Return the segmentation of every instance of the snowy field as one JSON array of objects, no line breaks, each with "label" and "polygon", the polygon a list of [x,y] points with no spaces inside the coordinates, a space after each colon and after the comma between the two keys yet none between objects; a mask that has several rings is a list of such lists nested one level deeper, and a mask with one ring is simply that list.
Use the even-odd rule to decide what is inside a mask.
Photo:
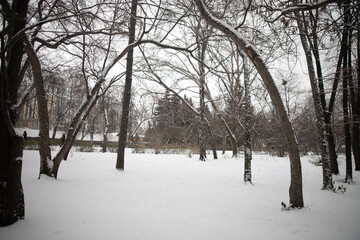
[{"label": "snowy field", "polygon": [[121,172],[115,169],[116,153],[90,153],[72,152],[71,157],[60,165],[58,180],[43,177],[38,181],[39,161],[38,151],[24,151],[23,174],[23,183],[26,205],[26,218],[11,226],[0,229],[0,240],[72,240],[97,240],[102,239],[137,240],[257,240],[261,239],[288,240],[299,239],[360,240],[360,172],[354,172],[354,182],[351,186],[342,182],[345,167],[344,156],[340,157],[341,176],[335,176],[336,186],[344,185],[346,190],[345,194],[321,190],[322,182],[321,168],[308,163],[315,157],[302,157],[305,208],[299,210],[281,211],[281,202],[288,203],[289,171],[289,159],[256,154],[252,163],[253,185],[243,183],[243,158],[232,159],[229,155],[221,155],[219,160],[198,161],[198,156],[174,155],[134,154],[127,150],[125,171]]}]

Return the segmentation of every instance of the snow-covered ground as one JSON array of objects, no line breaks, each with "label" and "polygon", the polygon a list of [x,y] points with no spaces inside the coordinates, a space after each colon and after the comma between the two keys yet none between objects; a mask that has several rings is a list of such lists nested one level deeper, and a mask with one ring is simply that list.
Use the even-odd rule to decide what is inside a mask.
[{"label": "snow-covered ground", "polygon": [[253,185],[243,183],[243,158],[232,159],[229,154],[220,156],[219,160],[198,161],[198,156],[174,155],[134,154],[128,149],[126,153],[125,171],[121,172],[115,169],[116,153],[90,153],[72,152],[71,157],[60,165],[58,180],[43,177],[38,181],[39,159],[38,151],[24,151],[23,172],[23,186],[25,191],[26,211],[26,218],[11,226],[0,229],[0,240],[20,239],[33,240],[83,240],[116,239],[163,240],[218,240],[261,239],[290,240],[297,239],[356,240],[360,239],[360,172],[354,172],[354,182],[351,186],[342,182],[345,167],[344,158],[340,157],[341,176],[336,176],[336,186],[344,185],[346,190],[345,194],[321,190],[322,182],[322,169],[309,163],[312,157],[302,157],[305,208],[299,210],[281,211],[281,202],[288,203],[289,173],[289,159],[256,154],[252,163]]}]

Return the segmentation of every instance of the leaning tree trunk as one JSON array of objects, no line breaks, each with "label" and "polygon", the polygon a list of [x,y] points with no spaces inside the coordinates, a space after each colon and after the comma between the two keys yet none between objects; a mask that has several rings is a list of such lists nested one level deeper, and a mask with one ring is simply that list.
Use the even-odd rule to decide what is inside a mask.
[{"label": "leaning tree trunk", "polygon": [[274,81],[269,71],[261,57],[252,45],[246,41],[243,37],[237,30],[226,23],[212,16],[206,8],[201,0],[194,0],[203,18],[211,25],[219,30],[235,42],[240,49],[244,52],[253,63],[259,73],[270,96],[275,109],[280,119],[283,135],[286,140],[290,159],[291,177],[291,181],[289,190],[290,204],[293,207],[300,208],[304,207],[302,187],[302,178],[300,156],[296,139],[295,138],[292,127],[279,93]]},{"label": "leaning tree trunk", "polygon": [[25,39],[25,50],[27,54],[30,63],[32,67],[32,71],[34,80],[34,84],[36,91],[36,97],[38,108],[39,132],[38,142],[40,157],[40,170],[39,179],[42,173],[50,177],[54,177],[53,170],[53,163],[51,157],[50,143],[49,132],[49,118],[47,106],[47,98],[45,90],[44,81],[42,73],[40,61],[39,60],[32,45],[28,39]]},{"label": "leaning tree trunk", "polygon": [[59,121],[56,121],[56,123],[54,127],[52,135],[52,139],[54,140],[56,136],[57,130],[59,123]]},{"label": "leaning tree trunk", "polygon": [[220,118],[220,119],[224,127],[228,134],[232,148],[232,157],[237,157],[238,151],[237,146],[237,142],[235,136],[228,125],[225,120],[221,115]]},{"label": "leaning tree trunk", "polygon": [[100,88],[105,79],[101,78],[95,85],[92,90],[90,95],[87,98],[87,99],[81,106],[72,120],[70,124],[64,144],[56,155],[53,159],[54,168],[53,169],[54,177],[57,178],[59,167],[62,160],[66,160],[71,148],[82,125],[83,120],[85,120],[91,110],[94,106],[99,97],[98,94]]},{"label": "leaning tree trunk", "polygon": [[[126,142],[128,127],[129,116],[130,108],[131,92],[132,78],[133,56],[133,49],[130,49],[127,55],[127,60],[125,82],[125,87],[123,96],[122,109],[122,114],[120,126],[120,130],[118,144],[118,152],[117,157],[116,168],[120,170],[124,170],[124,163]],[[129,31],[129,46],[135,42],[136,20],[136,15],[138,0],[132,0],[131,7],[131,11]]]}]

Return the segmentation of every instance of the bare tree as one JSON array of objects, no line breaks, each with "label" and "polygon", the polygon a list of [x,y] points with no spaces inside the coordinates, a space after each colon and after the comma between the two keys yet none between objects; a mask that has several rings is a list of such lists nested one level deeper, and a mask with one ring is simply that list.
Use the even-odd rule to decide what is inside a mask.
[{"label": "bare tree", "polygon": [[[81,105],[72,119],[70,126],[67,132],[67,137],[65,143],[55,157],[51,160],[41,161],[42,164],[41,169],[49,169],[49,171],[40,172],[56,178],[61,160],[66,159],[70,149],[84,121],[100,97],[108,90],[111,85],[120,78],[117,76],[112,78],[105,87],[101,88],[106,79],[105,79],[110,70],[133,46],[128,46],[109,61],[111,56],[110,51],[112,51],[112,42],[114,37],[123,33],[119,25],[122,22],[117,15],[121,14],[118,3],[106,3],[102,5],[95,4],[90,6],[82,5],[71,5],[71,3],[58,8],[61,9],[68,9],[71,13],[67,17],[68,22],[60,22],[61,30],[65,33],[57,35],[51,39],[44,39],[33,34],[33,42],[40,42],[39,50],[42,45],[54,49],[61,47],[63,51],[74,57],[79,58],[81,62],[82,75],[86,94],[86,98]],[[39,66],[39,61],[36,61],[36,53],[29,40],[29,49],[28,54],[34,68]],[[105,52],[102,66],[99,66],[94,53],[98,53]],[[102,39],[101,36],[108,36],[108,45],[104,48],[96,43]],[[115,7],[115,10],[112,16],[105,14],[106,10],[104,7]],[[97,26],[96,21],[105,23],[105,27],[101,29],[96,29]],[[44,122],[48,121],[48,114],[41,112],[44,117],[42,118]],[[37,77],[41,79],[41,72],[39,69]],[[41,31],[38,27],[35,31]],[[112,29],[118,29],[115,33]],[[74,22],[70,21],[73,16]],[[63,18],[56,19],[57,22]],[[70,42],[73,38],[76,41]],[[41,10],[36,13],[40,14]],[[93,38],[97,36],[101,38]],[[72,47],[67,47],[71,44]]]},{"label": "bare tree", "polygon": [[[356,40],[357,38],[356,54],[357,62],[354,64],[357,65],[356,71],[357,75],[357,84],[356,82],[356,78],[354,78],[354,82],[353,86],[357,86],[357,91],[355,91],[356,87],[350,88],[353,89],[352,98],[355,104],[352,105],[353,113],[354,117],[353,130],[353,150],[356,149],[359,151],[353,154],[357,156],[356,158],[355,156],[355,170],[360,172],[360,116],[360,63],[360,21],[359,17],[356,18],[357,30],[356,28],[357,33]],[[359,16],[360,12],[360,9],[358,4],[357,7],[355,11],[355,16]]]},{"label": "bare tree", "polygon": [[39,179],[41,174],[45,174],[49,176],[53,176],[52,169],[52,164],[49,164],[51,160],[50,140],[49,135],[49,117],[47,103],[47,99],[45,91],[44,80],[42,72],[41,65],[40,61],[32,45],[28,39],[24,39],[25,45],[25,50],[27,54],[30,63],[31,63],[34,81],[36,92],[36,97],[38,106],[39,126],[39,133],[38,142],[40,157],[40,168]]},{"label": "bare tree", "polygon": [[[180,96],[179,92],[175,91],[172,87],[168,86],[166,83],[156,72],[151,65],[148,58],[145,54],[144,51],[142,51],[144,58],[145,61],[150,73],[149,78],[160,85],[166,89],[166,91],[170,92],[175,95],[178,99],[180,99],[182,103],[190,109],[195,115],[200,117],[201,119],[200,108],[199,109],[199,110],[194,107],[185,97]],[[211,142],[213,154],[214,159],[217,159],[216,147],[215,142],[214,133],[213,135],[212,127],[209,120],[206,117],[204,113],[204,125],[207,129],[209,133],[211,140]]]},{"label": "bare tree", "polygon": [[[116,168],[120,170],[124,170],[124,166],[125,150],[128,131],[128,125],[130,108],[131,94],[132,79],[133,57],[133,48],[127,54],[126,72],[124,94],[123,92],[122,111],[122,115],[121,119],[118,146],[118,153],[117,157]],[[134,44],[135,40],[136,23],[136,19],[138,0],[132,0],[131,5],[131,12],[129,30],[129,45]]]},{"label": "bare tree", "polygon": [[[360,9],[359,5],[357,1],[345,1],[344,8],[344,31],[348,33],[347,48],[347,73],[347,77],[349,92],[349,103],[351,107],[350,116],[352,120],[351,125],[351,130],[352,136],[351,140],[352,150],[355,162],[355,170],[360,172],[360,122],[360,90],[359,63],[359,59],[353,63],[353,47],[352,43],[357,40],[358,43],[355,51],[357,52],[357,58],[359,58],[360,51],[359,40],[360,42],[359,36],[360,36],[358,31],[360,23],[359,18]],[[352,33],[357,31],[357,36]],[[352,66],[357,65],[357,68]],[[346,59],[344,56],[344,62]],[[357,77],[357,82],[356,79],[356,75]]]},{"label": "bare tree", "polygon": [[108,104],[106,102],[105,94],[104,96],[103,94],[101,101],[102,99],[101,103],[103,112],[104,123],[103,138],[103,152],[106,152],[107,150],[107,146],[108,140],[107,136],[109,131],[109,127],[108,110],[107,111]]},{"label": "bare tree", "polygon": [[258,71],[271,98],[275,109],[279,117],[282,128],[283,134],[286,139],[291,163],[291,182],[289,191],[290,199],[290,206],[301,208],[304,206],[302,190],[302,180],[300,156],[296,140],[294,136],[291,124],[288,118],[282,101],[271,74],[255,48],[250,44],[247,41],[236,29],[225,22],[213,16],[202,0],[194,0],[203,18],[212,26],[220,31],[234,41],[237,45],[248,57],[252,62]]},{"label": "bare tree", "polygon": [[204,129],[205,123],[205,76],[205,54],[207,50],[208,40],[211,30],[209,30],[208,26],[202,27],[201,19],[197,19],[197,24],[195,30],[197,49],[198,59],[199,59],[198,63],[198,67],[199,79],[198,78],[199,86],[199,96],[200,100],[199,111],[200,120],[199,137],[199,145],[200,155],[199,157],[201,161],[206,161],[206,137]]},{"label": "bare tree", "polygon": [[245,158],[244,163],[245,164],[244,169],[244,181],[246,182],[250,182],[252,181],[251,174],[251,162],[252,158],[251,145],[251,105],[250,86],[250,82],[249,69],[247,60],[245,56],[243,56],[244,77],[245,99],[245,138],[244,140],[245,144],[244,154]]},{"label": "bare tree", "polygon": [[350,27],[349,29],[351,19],[350,8],[349,10],[350,5],[350,1],[346,1],[344,5],[344,32],[343,37],[346,44],[346,50],[343,57],[342,79],[343,91],[342,90],[343,95],[342,99],[343,111],[343,119],[345,139],[346,170],[345,182],[349,183],[352,182],[352,166],[351,145],[351,141],[349,109],[349,83],[352,82],[351,63],[351,39],[352,31]]},{"label": "bare tree", "polygon": [[306,35],[304,25],[299,16],[301,15],[297,14],[297,22],[300,34],[301,41],[304,49],[307,62],[308,69],[311,86],[313,95],[315,110],[317,118],[318,129],[320,140],[320,146],[322,159],[323,173],[323,189],[333,189],[332,177],[332,173],[330,167],[330,163],[328,145],[328,140],[325,135],[326,131],[325,124],[325,118],[323,108],[321,102],[320,91],[318,86],[316,83],[316,79],[314,66],[311,53],[311,49],[308,45],[307,41],[305,37]]}]

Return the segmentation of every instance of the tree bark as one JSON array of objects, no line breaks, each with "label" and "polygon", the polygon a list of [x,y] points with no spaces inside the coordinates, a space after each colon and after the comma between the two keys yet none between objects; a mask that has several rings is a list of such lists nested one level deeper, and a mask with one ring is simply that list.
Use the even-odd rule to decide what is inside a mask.
[{"label": "tree bark", "polygon": [[222,143],[222,154],[225,154],[226,148],[226,131],[222,131],[223,134],[222,139],[223,140]]},{"label": "tree bark", "polygon": [[[118,142],[118,152],[117,157],[116,168],[120,170],[124,170],[124,166],[125,164],[124,160],[125,156],[125,150],[127,137],[129,116],[130,108],[131,94],[132,78],[133,56],[133,47],[127,54],[127,60],[125,82],[125,87],[123,97],[122,110],[122,114],[120,126],[120,130]],[[135,42],[136,20],[136,15],[138,0],[132,0],[131,7],[131,13],[129,31],[129,46]]]},{"label": "tree bark", "polygon": [[[312,31],[311,36],[307,34],[308,41],[313,54],[316,68],[317,78],[315,76],[312,80],[317,81],[318,88],[318,92],[322,108],[318,110],[323,112],[325,129],[324,136],[321,136],[319,139],[326,138],[327,142],[327,147],[326,145],[329,161],[331,172],[337,174],[339,170],[336,168],[337,164],[337,156],[331,122],[331,113],[327,109],[323,79],[322,69],[319,51],[319,46],[317,32],[317,22],[319,18],[319,12],[317,8],[316,11],[315,17],[311,11],[310,11],[312,27]],[[306,24],[304,28],[304,32],[306,29]]]},{"label": "tree bark", "polygon": [[319,134],[321,155],[323,175],[323,189],[333,189],[332,177],[332,173],[330,167],[330,163],[328,149],[328,144],[326,136],[326,132],[324,112],[322,106],[321,99],[318,86],[316,83],[316,78],[313,60],[312,61],[312,56],[311,49],[308,45],[306,38],[306,31],[302,21],[300,19],[300,15],[296,14],[297,19],[297,23],[300,33],[300,39],[305,53],[310,81],[315,110],[316,113],[317,127]]},{"label": "tree bark", "polygon": [[351,35],[351,17],[350,10],[349,5],[350,7],[350,1],[346,1],[343,8],[344,10],[344,32],[343,37],[345,41],[346,45],[344,57],[343,62],[343,70],[342,68],[343,77],[342,81],[343,87],[343,96],[342,100],[343,110],[343,119],[345,139],[345,144],[346,166],[346,171],[345,182],[351,183],[352,179],[352,166],[351,143],[351,138],[349,116],[349,107],[350,99],[348,98],[349,88],[349,83],[352,79],[351,64],[351,40],[352,42]]},{"label": "tree bark", "polygon": [[47,105],[47,96],[45,90],[44,81],[41,68],[41,64],[39,59],[33,47],[28,39],[24,37],[25,43],[25,50],[27,54],[30,63],[32,67],[32,71],[34,80],[34,84],[36,91],[36,97],[38,108],[39,130],[38,144],[39,148],[40,158],[40,171],[39,178],[41,174],[46,174],[47,176],[54,177],[53,172],[53,164],[51,156],[50,144],[49,129],[49,117]]},{"label": "tree bark", "polygon": [[297,143],[293,131],[292,127],[287,115],[286,111],[275,83],[268,69],[260,56],[253,46],[242,37],[238,31],[224,22],[212,16],[206,8],[201,0],[194,0],[202,16],[208,23],[222,32],[236,43],[238,47],[242,50],[253,63],[259,73],[270,96],[275,109],[279,117],[284,137],[286,140],[290,158],[291,180],[289,191],[290,203],[291,207],[301,208],[304,206],[302,189],[302,178],[300,156]]},{"label": "tree bark", "polygon": [[251,106],[250,85],[250,80],[248,64],[247,58],[243,55],[244,74],[244,78],[245,98],[245,138],[244,143],[245,141],[244,147],[245,145],[244,154],[244,182],[252,182],[251,171],[251,162],[252,158],[251,143]]},{"label": "tree bark", "polygon": [[219,111],[214,102],[215,101],[212,101],[211,97],[208,96],[208,100],[209,100],[217,115],[225,129],[225,130],[228,134],[232,148],[232,156],[235,157],[236,157],[238,152],[237,149],[237,142],[235,137],[232,131],[228,125],[226,121]]},{"label": "tree bark", "polygon": [[199,56],[200,61],[198,62],[199,64],[199,85],[200,83],[199,90],[200,103],[199,110],[200,121],[199,138],[199,146],[200,154],[199,158],[202,162],[206,160],[206,139],[204,127],[205,127],[205,93],[204,95],[205,87],[204,89],[205,81],[205,69],[204,63],[205,59],[206,43],[200,42],[199,37],[201,36],[197,35],[197,40]]},{"label": "tree bark", "polygon": [[237,157],[238,151],[237,146],[237,142],[235,137],[233,133],[223,117],[219,115],[221,121],[224,127],[228,134],[232,148],[232,157]]},{"label": "tree bark", "polygon": [[0,145],[1,156],[0,165],[0,227],[11,225],[20,219],[24,219],[25,215],[25,209],[24,194],[21,181],[23,149],[24,140],[22,136],[16,135],[9,136],[9,133],[5,130],[8,128],[4,126],[3,120],[3,113],[0,113],[1,120],[0,121],[0,132],[1,134]]},{"label": "tree bark", "polygon": [[59,121],[57,121],[54,127],[52,135],[52,140],[54,140],[56,136],[57,129],[59,124]]},{"label": "tree bark", "polygon": [[346,171],[345,182],[347,182],[348,183],[352,181],[352,166],[351,145],[351,135],[350,130],[349,115],[348,96],[348,92],[349,70],[349,64],[348,62],[349,58],[348,54],[345,54],[344,58],[343,77],[343,97],[342,101],[343,105],[343,121],[344,125],[345,143],[346,165]]},{"label": "tree bark", "polygon": [[107,152],[107,147],[108,141],[107,137],[109,126],[107,111],[106,106],[105,96],[106,95],[102,96],[102,105],[104,121],[103,139],[103,147],[102,145],[103,150],[101,151],[106,152]]},{"label": "tree bark", "polygon": [[[355,80],[353,77],[352,71],[351,50],[351,41],[349,40],[348,53],[348,77],[349,99],[350,97],[349,102],[351,105],[351,111],[352,121],[351,125],[352,132],[352,136],[351,140],[352,150],[355,162],[355,170],[358,171],[360,170],[360,128],[359,130],[360,124],[359,125],[360,118],[360,102],[356,100],[359,98],[358,94],[360,94],[359,90],[360,86],[356,87],[356,84],[354,84]],[[349,39],[351,39],[352,39],[352,32],[353,31],[349,30]]]},{"label": "tree bark", "polygon": [[87,99],[81,106],[72,120],[68,129],[66,139],[64,144],[60,150],[53,159],[54,167],[53,169],[54,177],[57,178],[59,167],[62,160],[66,160],[72,146],[79,131],[81,127],[81,123],[88,115],[91,110],[94,106],[99,97],[98,94],[100,88],[105,79],[101,78],[95,85],[91,91],[90,96],[87,97]]},{"label": "tree bark", "polygon": [[[353,131],[357,134],[354,134],[354,138],[357,139],[353,147],[358,147],[356,148],[360,149],[360,110],[359,111],[360,105],[360,19],[358,18],[357,19],[357,68],[357,93],[356,91],[357,97],[356,96],[357,106],[357,116],[356,114],[357,119],[356,123],[353,127]],[[356,158],[355,161],[355,171],[360,171],[360,158]],[[359,16],[360,12],[360,8],[358,6],[357,11],[357,16]]]},{"label": "tree bark", "polygon": [[[24,194],[21,180],[22,162],[24,138],[15,132],[14,125],[16,121],[16,110],[12,107],[17,104],[18,90],[22,79],[19,75],[24,51],[23,39],[25,35],[21,34],[15,39],[13,38],[25,28],[29,0],[13,0],[11,7],[7,1],[2,1],[0,5],[2,9],[3,22],[8,24],[7,31],[3,31],[0,37],[1,43],[1,51],[0,55],[1,59],[0,86],[0,174],[0,227],[10,225],[25,217],[25,209]],[[5,49],[5,43],[9,45]]]},{"label": "tree bark", "polygon": [[207,127],[210,137],[211,141],[211,145],[213,154],[213,158],[216,159],[218,159],[217,154],[216,147],[216,143],[214,135],[210,124],[208,120],[206,118],[205,120],[206,124],[205,124]]},{"label": "tree bark", "polygon": [[[335,74],[333,84],[332,91],[329,102],[328,112],[325,116],[325,118],[329,118],[329,122],[331,123],[331,116],[333,112],[335,104],[337,91],[340,79],[340,77],[342,69],[342,64],[344,56],[345,53],[346,55],[346,39],[344,39],[344,36],[342,36],[340,52],[339,55]],[[339,174],[339,171],[337,159],[334,159],[330,158],[331,162],[331,170],[333,174]],[[335,146],[334,148],[336,149],[335,142],[334,136],[332,131],[328,133],[330,137],[328,139],[329,148],[330,152],[332,149],[331,145]]]}]

